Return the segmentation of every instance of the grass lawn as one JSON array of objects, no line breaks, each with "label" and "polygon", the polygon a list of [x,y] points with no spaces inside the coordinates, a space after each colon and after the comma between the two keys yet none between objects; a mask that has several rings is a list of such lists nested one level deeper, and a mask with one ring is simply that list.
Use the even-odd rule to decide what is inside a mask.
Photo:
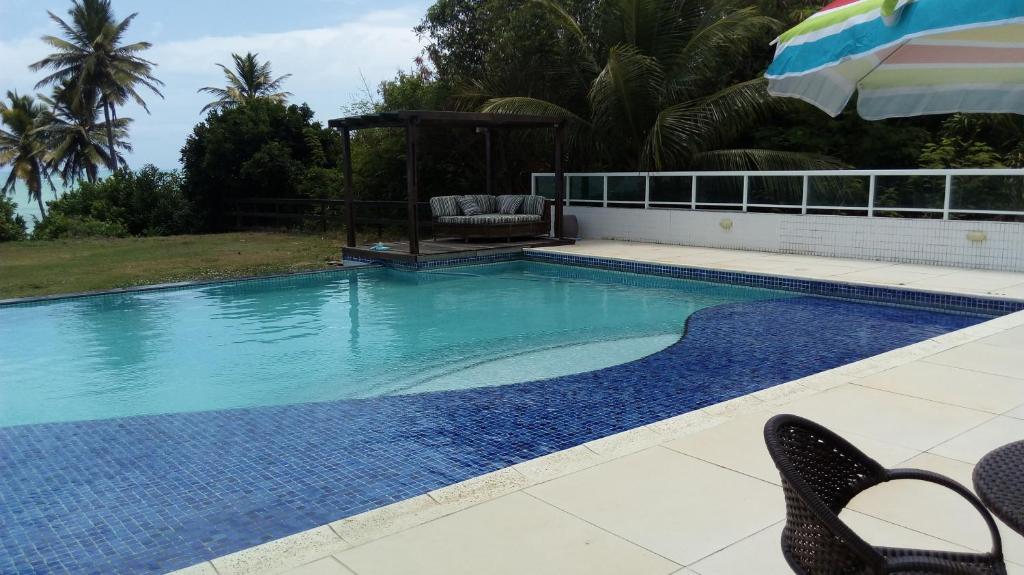
[{"label": "grass lawn", "polygon": [[337,236],[273,233],[233,233],[228,234],[143,238],[12,242],[0,244],[0,299],[109,289],[170,282],[217,279],[323,269],[331,267],[328,262],[339,260],[343,239]]}]

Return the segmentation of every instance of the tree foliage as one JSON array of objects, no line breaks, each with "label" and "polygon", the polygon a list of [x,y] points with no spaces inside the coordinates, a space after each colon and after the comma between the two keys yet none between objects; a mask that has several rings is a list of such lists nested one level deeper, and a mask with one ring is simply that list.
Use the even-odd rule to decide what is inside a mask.
[{"label": "tree foliage", "polygon": [[260,62],[257,54],[249,52],[244,55],[232,54],[234,70],[222,64],[216,64],[222,69],[227,83],[225,87],[203,87],[198,92],[213,95],[216,99],[204,107],[202,112],[234,108],[261,99],[284,104],[292,93],[281,91],[283,84],[292,75],[288,74],[274,78],[270,62]]},{"label": "tree foliage", "polygon": [[0,194],[0,242],[15,241],[26,239],[26,222],[24,218],[16,213],[17,205],[12,199]]},{"label": "tree foliage", "polygon": [[194,203],[203,230],[217,230],[222,225],[221,216],[231,200],[242,198],[328,197],[341,191],[340,170],[341,144],[338,134],[313,121],[313,111],[307,106],[287,105],[267,99],[258,99],[241,106],[211,112],[205,121],[196,126],[181,151],[185,194]]},{"label": "tree foliage", "polygon": [[107,167],[114,170],[118,164],[117,108],[131,101],[148,110],[146,103],[139,91],[142,87],[162,97],[159,88],[164,84],[153,75],[154,64],[139,55],[152,47],[149,42],[124,43],[124,36],[138,13],[134,13],[120,21],[116,20],[110,0],[75,0],[68,11],[69,22],[48,11],[51,20],[61,29],[62,37],[46,35],[42,40],[56,51],[29,67],[35,71],[50,71],[35,87],[56,86],[64,93],[58,99],[68,100],[70,108],[80,108],[82,112],[98,107],[104,115],[104,127],[107,138]]},{"label": "tree foliage", "polygon": [[47,109],[44,104],[27,95],[19,95],[15,92],[7,92],[7,102],[0,101],[0,167],[7,166],[11,168],[10,175],[0,188],[1,193],[11,194],[18,180],[25,182],[30,201],[36,201],[41,213],[45,214],[42,196],[44,182],[49,182],[50,172],[46,159],[47,149],[45,134],[39,131],[46,121]]},{"label": "tree foliage", "polygon": [[33,234],[36,239],[61,239],[79,237],[163,236],[190,233],[196,230],[196,222],[191,205],[183,193],[181,176],[177,172],[162,171],[150,165],[136,172],[122,169],[97,182],[84,182],[58,199],[49,203],[50,211],[36,227]]},{"label": "tree foliage", "polygon": [[[40,132],[46,144],[45,160],[50,170],[61,177],[65,184],[72,184],[84,180],[94,184],[98,179],[101,168],[112,165],[127,168],[124,154],[132,151],[128,133],[132,120],[128,118],[112,118],[109,122],[97,120],[103,105],[96,90],[88,90],[77,95],[66,86],[55,88],[51,97],[42,97],[48,107],[41,119]],[[113,156],[110,155],[111,136],[113,140]]]}]

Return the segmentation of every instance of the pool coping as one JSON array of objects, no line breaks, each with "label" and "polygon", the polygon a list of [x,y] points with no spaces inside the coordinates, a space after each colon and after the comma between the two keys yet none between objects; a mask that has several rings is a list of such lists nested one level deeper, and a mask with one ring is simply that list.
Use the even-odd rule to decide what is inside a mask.
[{"label": "pool coping", "polygon": [[524,252],[528,260],[676,278],[795,292],[811,295],[886,304],[903,305],[948,311],[956,311],[994,316],[1009,314],[1024,310],[1024,299],[1009,297],[920,288],[910,288],[851,281],[835,281],[779,274],[745,272],[698,266],[666,264],[603,256],[578,255],[537,249]]},{"label": "pool coping", "polygon": [[402,263],[361,257],[352,261],[406,271],[422,271],[515,261],[529,261],[567,265],[715,283],[785,291],[810,295],[893,305],[898,305],[995,316],[1024,311],[1024,298],[965,293],[952,290],[901,287],[852,281],[834,281],[779,274],[734,271],[702,266],[668,264],[638,261],[633,259],[570,254],[532,247],[519,253],[508,253],[415,263]]},{"label": "pool coping", "polygon": [[1017,312],[796,380],[592,441],[457,483],[402,501],[339,520],[302,532],[175,571],[172,575],[237,575],[257,573],[281,573],[320,559],[417,527],[509,494],[550,481],[714,427],[735,417],[781,406],[795,399],[816,394],[885,371],[1024,325],[1024,312]]},{"label": "pool coping", "polygon": [[20,298],[0,299],[0,308],[22,304],[45,303],[60,301],[113,295],[150,292],[157,291],[173,291],[218,285],[253,282],[263,280],[285,279],[310,276],[328,275],[376,267],[376,264],[353,261],[349,264],[331,269],[302,271],[262,275],[243,276],[235,278],[225,278],[210,280],[200,280],[151,284],[104,290],[98,290],[79,292],[72,292],[42,296],[31,296]]}]

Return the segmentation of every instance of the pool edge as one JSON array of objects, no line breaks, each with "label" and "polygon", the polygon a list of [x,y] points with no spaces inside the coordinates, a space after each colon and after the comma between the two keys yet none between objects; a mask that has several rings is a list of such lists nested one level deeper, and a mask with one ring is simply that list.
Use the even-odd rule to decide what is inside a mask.
[{"label": "pool edge", "polygon": [[45,303],[67,300],[81,299],[113,295],[162,291],[167,292],[219,285],[225,285],[254,282],[264,280],[274,280],[313,276],[337,274],[378,267],[375,263],[353,262],[352,264],[332,269],[314,270],[263,275],[240,276],[241,277],[141,285],[137,286],[80,292],[73,292],[40,296],[0,299],[0,308],[24,304]]}]

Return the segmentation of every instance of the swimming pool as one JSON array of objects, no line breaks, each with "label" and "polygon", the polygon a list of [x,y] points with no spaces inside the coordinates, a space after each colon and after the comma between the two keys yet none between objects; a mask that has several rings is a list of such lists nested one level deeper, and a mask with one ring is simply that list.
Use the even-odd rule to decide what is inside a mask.
[{"label": "swimming pool", "polygon": [[374,268],[328,277],[305,277],[265,284],[257,282],[174,291],[108,295],[0,310],[0,426],[304,403],[516,383],[603,368],[644,357],[679,341],[687,318],[697,310],[729,303],[791,297],[783,292],[652,277],[639,282],[630,274],[584,269],[569,272],[561,266],[527,261],[420,273]]},{"label": "swimming pool", "polygon": [[984,317],[815,297],[793,293],[530,262],[515,262],[417,272],[373,269],[165,291],[111,295],[0,307],[0,520],[0,572],[160,572],[184,567],[575,445],[746,394],[978,323]]}]

